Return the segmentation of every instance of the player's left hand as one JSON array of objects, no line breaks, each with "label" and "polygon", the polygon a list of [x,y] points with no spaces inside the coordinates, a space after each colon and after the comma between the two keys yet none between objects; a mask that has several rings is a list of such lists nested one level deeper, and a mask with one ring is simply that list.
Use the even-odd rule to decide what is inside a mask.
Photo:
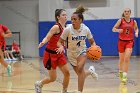
[{"label": "player's left hand", "polygon": [[135,36],[136,37],[138,38],[138,33],[136,31]]}]

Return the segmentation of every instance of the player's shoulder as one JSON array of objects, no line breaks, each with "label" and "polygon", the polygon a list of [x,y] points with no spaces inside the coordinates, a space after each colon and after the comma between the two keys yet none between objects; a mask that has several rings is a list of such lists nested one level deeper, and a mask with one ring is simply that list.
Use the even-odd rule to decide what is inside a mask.
[{"label": "player's shoulder", "polygon": [[57,25],[53,25],[51,29],[52,30],[56,31],[59,30],[59,26]]},{"label": "player's shoulder", "polygon": [[90,30],[88,26],[83,23],[81,25],[83,29],[88,30]]},{"label": "player's shoulder", "polygon": [[67,24],[65,30],[70,30],[72,26],[72,24]]}]

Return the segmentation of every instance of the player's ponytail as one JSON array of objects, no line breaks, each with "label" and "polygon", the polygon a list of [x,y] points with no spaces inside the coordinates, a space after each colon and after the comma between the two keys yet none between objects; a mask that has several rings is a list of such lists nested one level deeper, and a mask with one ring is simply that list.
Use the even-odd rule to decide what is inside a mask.
[{"label": "player's ponytail", "polygon": [[83,13],[89,9],[85,8],[81,5],[78,7],[77,7],[76,11],[72,14],[77,14],[80,19],[82,19],[83,22],[84,18]]}]

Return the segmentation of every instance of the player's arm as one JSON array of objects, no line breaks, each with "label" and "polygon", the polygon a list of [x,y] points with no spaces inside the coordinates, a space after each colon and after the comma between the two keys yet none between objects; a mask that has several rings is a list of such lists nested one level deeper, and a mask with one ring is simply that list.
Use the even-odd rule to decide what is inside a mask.
[{"label": "player's arm", "polygon": [[121,20],[120,18],[114,26],[112,30],[114,32],[122,33],[123,31],[123,29],[119,29],[119,27],[121,24]]},{"label": "player's arm", "polygon": [[94,38],[90,38],[92,39],[88,39],[89,42],[91,46],[97,45],[96,44]]},{"label": "player's arm", "polygon": [[65,40],[60,37],[59,41],[57,43],[58,48],[56,50],[57,54],[61,54],[64,50],[64,46],[63,45],[65,41]]},{"label": "player's arm", "polygon": [[38,47],[39,49],[41,47],[48,42],[53,35],[57,33],[58,30],[59,32],[59,28],[58,25],[54,25],[50,30],[46,36],[42,41],[42,43],[41,41]]},{"label": "player's arm", "polygon": [[59,41],[57,43],[58,48],[59,47],[63,47],[63,45],[65,41],[65,40],[60,37]]},{"label": "player's arm", "polygon": [[7,38],[12,36],[12,33],[9,29],[7,30],[3,33],[2,34],[3,37]]},{"label": "player's arm", "polygon": [[89,42],[91,46],[96,45],[96,43],[91,32],[89,28],[87,28],[87,37]]},{"label": "player's arm", "polygon": [[59,39],[57,43],[58,48],[56,50],[57,53],[60,54],[64,51],[64,43],[66,42],[69,32],[69,30],[68,29],[64,29],[64,30]]},{"label": "player's arm", "polygon": [[134,19],[134,24],[135,36],[138,37],[139,31],[137,24],[137,23]]}]

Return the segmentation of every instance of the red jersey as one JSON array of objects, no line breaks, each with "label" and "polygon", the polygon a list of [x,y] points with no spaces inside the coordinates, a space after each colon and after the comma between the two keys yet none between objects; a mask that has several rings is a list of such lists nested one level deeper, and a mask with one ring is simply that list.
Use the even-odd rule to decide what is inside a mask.
[{"label": "red jersey", "polygon": [[2,33],[4,33],[9,29],[7,27],[1,24],[0,25],[0,47],[1,49],[3,45],[5,47],[6,46],[6,42],[3,36],[2,37]]},{"label": "red jersey", "polygon": [[0,25],[0,41],[5,41],[4,37],[2,35],[3,31],[4,33],[9,29],[7,27],[1,24]]},{"label": "red jersey", "polygon": [[12,46],[13,50],[16,50],[14,51],[19,52],[19,45],[15,43],[13,43]]},{"label": "red jersey", "polygon": [[132,19],[130,19],[130,22],[125,22],[127,21],[123,18],[122,17],[121,22],[120,29],[123,29],[123,32],[119,34],[119,39],[124,40],[133,40],[134,38],[134,20]]},{"label": "red jersey", "polygon": [[63,31],[63,28],[60,23],[56,23],[55,25],[58,25],[60,30],[61,31],[57,34],[54,34],[50,39],[48,42],[47,46],[45,47],[51,50],[53,50],[57,48],[57,43]]}]

